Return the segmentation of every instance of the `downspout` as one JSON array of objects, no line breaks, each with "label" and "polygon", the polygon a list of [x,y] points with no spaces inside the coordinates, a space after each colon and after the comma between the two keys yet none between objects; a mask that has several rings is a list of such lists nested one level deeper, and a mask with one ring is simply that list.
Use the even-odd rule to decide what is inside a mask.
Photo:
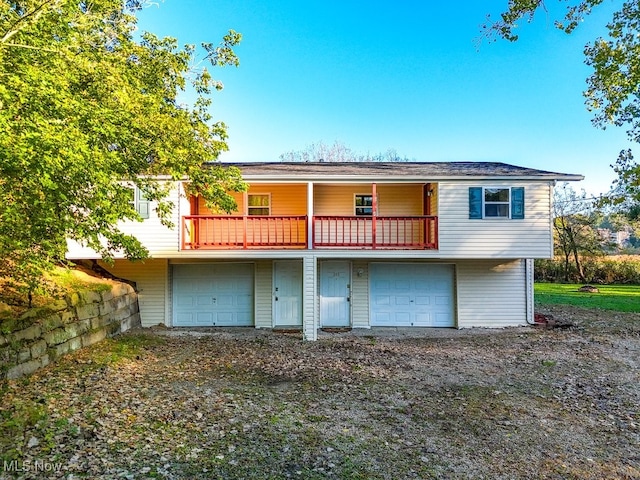
[{"label": "downspout", "polygon": [[533,259],[524,259],[525,265],[525,315],[526,313],[525,319],[528,325],[535,325],[534,304],[534,289],[533,291],[534,276]]}]

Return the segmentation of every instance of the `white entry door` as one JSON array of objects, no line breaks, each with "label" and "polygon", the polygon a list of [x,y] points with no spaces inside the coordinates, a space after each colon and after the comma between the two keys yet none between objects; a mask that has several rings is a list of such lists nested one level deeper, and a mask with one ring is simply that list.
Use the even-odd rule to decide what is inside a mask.
[{"label": "white entry door", "polygon": [[453,265],[417,263],[371,263],[370,268],[370,326],[386,326],[405,327],[414,326],[451,327],[455,326],[454,313],[454,272]]},{"label": "white entry door", "polygon": [[347,261],[326,261],[321,263],[320,298],[320,322],[322,327],[349,327],[351,322],[350,315],[350,295],[351,287],[350,282],[351,264]]},{"label": "white entry door", "polygon": [[295,260],[293,261],[278,261],[274,262],[273,314],[275,327],[282,326],[302,326],[302,262]]}]

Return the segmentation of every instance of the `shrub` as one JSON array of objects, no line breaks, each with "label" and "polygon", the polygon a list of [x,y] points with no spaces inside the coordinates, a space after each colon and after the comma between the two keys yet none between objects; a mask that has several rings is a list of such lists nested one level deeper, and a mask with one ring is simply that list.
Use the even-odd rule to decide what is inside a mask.
[{"label": "shrub", "polygon": [[[627,256],[583,257],[582,262],[587,283],[606,284],[640,284],[640,256],[629,255]],[[535,261],[534,275],[536,282],[565,282],[565,274],[564,261],[560,256],[553,259],[539,259]],[[581,283],[574,263],[569,263],[568,280],[571,283]]]}]

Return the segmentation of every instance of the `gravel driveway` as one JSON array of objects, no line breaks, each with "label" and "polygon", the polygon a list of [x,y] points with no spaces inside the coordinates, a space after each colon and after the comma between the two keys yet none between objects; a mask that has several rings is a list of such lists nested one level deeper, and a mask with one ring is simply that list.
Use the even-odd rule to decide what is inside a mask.
[{"label": "gravel driveway", "polygon": [[4,464],[0,478],[156,478],[179,479],[204,478],[338,478],[342,479],[467,478],[623,479],[640,478],[640,316],[560,307],[543,311],[574,323],[572,328],[545,330],[530,328],[451,330],[377,330],[353,333],[322,333],[318,342],[301,342],[299,335],[249,329],[188,331],[159,329],[134,332],[71,355],[26,380],[7,383],[2,390],[0,439]]}]

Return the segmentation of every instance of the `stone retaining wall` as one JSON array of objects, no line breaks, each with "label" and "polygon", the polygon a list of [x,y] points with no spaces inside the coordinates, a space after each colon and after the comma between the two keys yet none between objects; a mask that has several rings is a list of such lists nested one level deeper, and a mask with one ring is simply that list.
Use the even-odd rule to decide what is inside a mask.
[{"label": "stone retaining wall", "polygon": [[0,325],[0,378],[17,378],[30,374],[54,361],[60,356],[97,342],[140,325],[140,319],[137,294],[131,285],[121,283],[113,283],[111,289],[102,292],[84,291],[72,294],[48,307],[29,310],[17,320],[3,321]]}]

